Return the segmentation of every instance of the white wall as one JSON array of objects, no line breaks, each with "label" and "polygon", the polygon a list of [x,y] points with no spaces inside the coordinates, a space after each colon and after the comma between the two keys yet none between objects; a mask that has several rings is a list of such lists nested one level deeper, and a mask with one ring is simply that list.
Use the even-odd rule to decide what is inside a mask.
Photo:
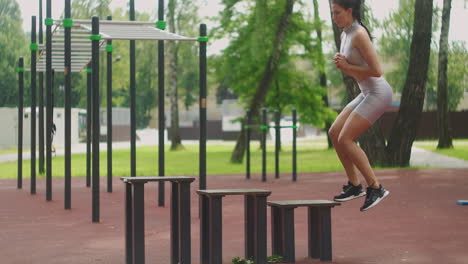
[{"label": "white wall", "polygon": [[[0,124],[2,124],[3,128],[0,132],[0,148],[5,149],[17,147],[18,141],[18,116],[17,108],[0,108]],[[53,119],[57,129],[53,141],[53,146],[64,146],[64,136],[65,132],[64,115],[64,108],[54,108]],[[23,109],[23,148],[27,149],[30,148],[31,138],[31,109],[28,107]],[[73,108],[71,111],[71,144],[79,143],[79,113],[82,112],[86,113],[86,110]],[[39,122],[38,118],[39,112],[37,107],[36,114],[36,148],[38,148],[39,140]],[[44,115],[47,113],[44,109]],[[46,132],[44,126],[44,135]]]},{"label": "white wall", "polygon": [[0,123],[2,127],[0,130],[0,148],[3,149],[16,148],[18,143],[18,132],[17,128],[18,124],[17,119],[18,112],[17,108],[0,108]]}]

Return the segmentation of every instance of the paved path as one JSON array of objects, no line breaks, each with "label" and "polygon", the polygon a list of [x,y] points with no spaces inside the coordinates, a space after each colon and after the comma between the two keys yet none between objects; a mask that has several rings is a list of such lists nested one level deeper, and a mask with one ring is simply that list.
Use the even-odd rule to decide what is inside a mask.
[{"label": "paved path", "polygon": [[410,162],[410,166],[424,166],[428,167],[449,168],[468,168],[468,161],[440,154],[416,147],[413,147]]}]

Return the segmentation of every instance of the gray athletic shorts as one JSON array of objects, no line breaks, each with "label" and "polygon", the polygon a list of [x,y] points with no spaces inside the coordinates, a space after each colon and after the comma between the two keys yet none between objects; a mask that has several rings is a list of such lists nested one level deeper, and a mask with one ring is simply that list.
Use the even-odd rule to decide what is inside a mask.
[{"label": "gray athletic shorts", "polygon": [[392,89],[386,80],[382,77],[370,77],[360,82],[358,82],[361,92],[358,96],[349,103],[346,107],[350,109],[358,114],[367,120],[372,124],[380,118],[386,111],[391,105],[392,101]]}]

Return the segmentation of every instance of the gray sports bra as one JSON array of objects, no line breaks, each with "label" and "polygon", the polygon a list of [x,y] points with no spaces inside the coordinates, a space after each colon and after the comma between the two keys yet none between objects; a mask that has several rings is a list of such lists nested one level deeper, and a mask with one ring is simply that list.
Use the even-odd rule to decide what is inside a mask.
[{"label": "gray sports bra", "polygon": [[357,49],[353,47],[353,41],[356,33],[358,29],[362,27],[356,20],[352,24],[347,27],[344,28],[342,36],[340,49],[340,53],[344,55],[349,63],[355,65],[362,66],[366,66],[367,64],[364,59],[360,53]]}]

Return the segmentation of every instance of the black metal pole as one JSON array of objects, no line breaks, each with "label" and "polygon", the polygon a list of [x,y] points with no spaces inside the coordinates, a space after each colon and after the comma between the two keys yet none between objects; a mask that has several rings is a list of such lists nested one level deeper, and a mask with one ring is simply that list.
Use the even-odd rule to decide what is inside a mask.
[{"label": "black metal pole", "polygon": [[266,135],[268,127],[267,126],[267,112],[265,108],[263,108],[262,111],[262,134],[261,138],[262,156],[262,181],[266,182]]},{"label": "black metal pole", "polygon": [[53,105],[52,98],[52,56],[52,28],[53,22],[51,16],[51,0],[47,0],[46,17],[46,95],[47,99],[46,114],[46,200],[51,202],[52,198],[52,132],[53,116],[52,109]]},{"label": "black metal pole", "polygon": [[91,158],[92,128],[92,76],[92,72],[91,65],[90,62],[87,66],[87,71],[86,69],[87,75],[87,109],[86,120],[87,124],[86,141],[87,147],[86,145],[87,152],[86,150],[87,155],[86,160],[86,186],[89,187],[91,186]]},{"label": "black metal pole", "polygon": [[279,177],[279,162],[280,142],[280,115],[278,110],[276,110],[274,111],[275,121],[275,178],[278,179]]},{"label": "black metal pole", "polygon": [[297,126],[296,128],[297,120],[297,116],[296,109],[294,109],[292,110],[293,120],[293,148],[292,152],[293,156],[292,160],[293,164],[292,165],[293,169],[292,176],[293,179],[291,180],[296,181],[297,179],[297,159],[296,142]]},{"label": "black metal pole", "polygon": [[[136,62],[135,53],[135,40],[130,40],[130,101],[130,127],[131,133],[130,137],[131,155],[131,171],[130,176],[136,176],[136,71],[135,67]],[[135,9],[134,0],[130,0],[130,21],[135,21]]]},{"label": "black metal pole", "polygon": [[65,22],[70,19],[71,15],[71,11],[70,0],[65,0],[65,18],[63,24],[65,32],[64,36],[65,48],[64,74],[65,80],[65,168],[64,191],[64,205],[65,209],[71,209],[71,25]]},{"label": "black metal pole", "polygon": [[[42,174],[45,172],[44,163],[44,106],[44,75],[42,71],[39,74],[39,98],[38,102],[39,112],[39,143],[39,173]],[[42,0],[39,0],[39,44],[43,44],[43,31]]]},{"label": "black metal pole", "polygon": [[17,184],[17,188],[20,189],[22,188],[22,176],[23,146],[23,117],[24,95],[24,61],[23,57],[19,57],[18,68],[18,89],[19,87],[18,95],[18,126],[18,155]]},{"label": "black metal pole", "polygon": [[246,113],[246,123],[245,127],[246,131],[246,179],[250,179],[250,149],[251,129],[251,114],[250,110],[247,110]]},{"label": "black metal pole", "polygon": [[[158,166],[159,176],[165,176],[165,144],[164,140],[165,126],[165,88],[164,84],[165,80],[165,69],[164,65],[165,51],[164,41],[160,40],[158,43]],[[164,206],[165,202],[165,193],[164,182],[158,182],[158,206]],[[158,13],[158,20],[163,24],[159,28],[164,30],[164,0],[159,0]]]},{"label": "black metal pole", "polygon": [[[112,124],[113,126],[112,119],[112,40],[108,40],[107,43],[107,96],[106,100],[107,106],[107,192],[112,192],[112,174],[113,176],[112,169]],[[112,20],[112,16],[108,16],[106,20]]]},{"label": "black metal pole", "polygon": [[92,129],[93,127],[92,137],[93,135],[92,144],[92,222],[99,222],[100,216],[100,212],[99,181],[100,176],[99,165],[99,152],[100,154],[99,145],[100,127],[99,110],[100,106],[99,87],[99,41],[99,19],[97,16],[93,16],[92,21],[92,68],[93,74],[92,74],[93,106]]},{"label": "black metal pole", "polygon": [[36,69],[37,71],[36,62],[37,54],[36,31],[36,16],[32,16],[31,39],[31,74],[30,76],[31,80],[31,141],[31,179],[30,194],[36,194],[36,117],[36,89],[37,91],[36,82]]},{"label": "black metal pole", "polygon": [[200,189],[203,190],[207,188],[206,177],[206,137],[207,103],[206,99],[207,95],[207,91],[206,87],[207,83],[207,60],[206,56],[207,42],[206,43],[207,29],[206,24],[200,24],[200,48],[199,52],[200,76],[199,75],[200,87],[199,111],[200,119],[200,131],[199,162],[199,170]]}]

